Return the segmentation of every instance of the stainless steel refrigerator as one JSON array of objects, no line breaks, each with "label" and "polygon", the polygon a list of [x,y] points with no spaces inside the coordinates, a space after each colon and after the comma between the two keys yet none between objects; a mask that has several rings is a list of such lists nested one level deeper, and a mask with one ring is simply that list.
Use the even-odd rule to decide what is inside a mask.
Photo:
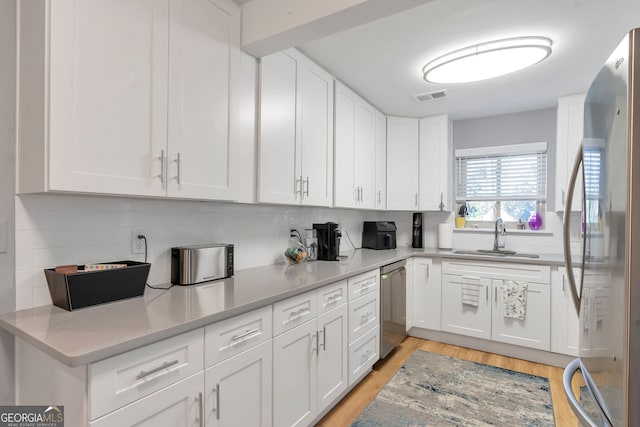
[{"label": "stainless steel refrigerator", "polygon": [[[565,396],[583,426],[640,426],[640,141],[640,28],[630,32],[613,52],[593,82],[586,96],[584,114],[584,138],[573,168],[567,198],[569,207],[573,197],[582,197],[582,212],[579,218],[567,211],[564,215],[564,242],[565,262],[574,302],[580,321],[579,356],[566,367],[564,373]],[[570,230],[578,231],[581,236],[581,254],[572,254],[569,240]],[[581,194],[573,194],[577,180],[582,180]],[[571,389],[572,378],[581,376],[584,383],[578,386],[579,379]]]}]

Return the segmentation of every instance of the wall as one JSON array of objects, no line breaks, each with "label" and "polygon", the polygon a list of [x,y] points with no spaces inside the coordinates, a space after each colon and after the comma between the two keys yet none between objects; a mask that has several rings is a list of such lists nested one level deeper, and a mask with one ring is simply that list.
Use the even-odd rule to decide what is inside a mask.
[{"label": "wall", "polygon": [[[402,227],[398,239],[400,245],[410,244],[411,214],[322,208],[276,206],[150,199],[45,194],[16,196],[16,303],[18,309],[50,304],[51,300],[42,269],[58,265],[91,263],[130,259],[142,261],[143,255],[131,255],[131,230],[143,230],[148,239],[149,260],[152,264],[149,283],[155,285],[168,283],[170,279],[170,248],[174,246],[216,242],[235,243],[235,269],[243,269],[263,265],[284,262],[283,254],[288,242],[290,228],[310,228],[312,224],[330,221],[339,223],[346,231],[357,248],[361,243],[362,221],[397,218]],[[347,238],[342,238],[342,251],[351,249]]]},{"label": "wall", "polygon": [[[12,0],[2,0],[0,4],[0,158],[0,221],[1,233],[6,233],[6,247],[0,248],[0,312],[13,311],[15,298],[14,279],[14,192],[15,144],[15,62],[16,58],[15,49],[15,28],[16,2]],[[14,404],[14,340],[12,335],[0,330],[0,405],[10,405]]]}]

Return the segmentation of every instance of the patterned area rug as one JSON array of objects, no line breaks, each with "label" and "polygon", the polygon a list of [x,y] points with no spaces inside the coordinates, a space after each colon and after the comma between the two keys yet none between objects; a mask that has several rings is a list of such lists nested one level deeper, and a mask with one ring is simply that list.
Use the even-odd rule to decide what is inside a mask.
[{"label": "patterned area rug", "polygon": [[389,427],[402,426],[421,427],[430,426],[524,426],[528,427],[555,426],[551,394],[547,379],[504,369],[439,355],[417,349],[355,421],[351,427]]}]

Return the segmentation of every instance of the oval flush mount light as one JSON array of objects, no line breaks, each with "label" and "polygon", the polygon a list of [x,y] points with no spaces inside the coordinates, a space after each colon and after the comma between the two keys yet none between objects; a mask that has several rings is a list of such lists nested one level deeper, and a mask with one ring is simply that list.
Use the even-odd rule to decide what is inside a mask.
[{"label": "oval flush mount light", "polygon": [[552,41],[545,37],[516,37],[478,44],[454,51],[439,57],[426,64],[423,69],[423,77],[426,82],[442,84],[473,82],[492,78],[507,74],[530,66],[543,60],[551,54]]}]

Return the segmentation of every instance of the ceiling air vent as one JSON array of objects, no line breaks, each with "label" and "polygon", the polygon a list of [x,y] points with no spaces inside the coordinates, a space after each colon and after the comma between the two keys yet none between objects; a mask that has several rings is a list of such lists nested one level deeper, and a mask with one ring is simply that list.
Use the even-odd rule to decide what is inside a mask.
[{"label": "ceiling air vent", "polygon": [[447,90],[441,90],[437,91],[415,95],[414,96],[417,101],[417,102],[421,103],[425,102],[439,99],[443,98],[447,96]]}]

